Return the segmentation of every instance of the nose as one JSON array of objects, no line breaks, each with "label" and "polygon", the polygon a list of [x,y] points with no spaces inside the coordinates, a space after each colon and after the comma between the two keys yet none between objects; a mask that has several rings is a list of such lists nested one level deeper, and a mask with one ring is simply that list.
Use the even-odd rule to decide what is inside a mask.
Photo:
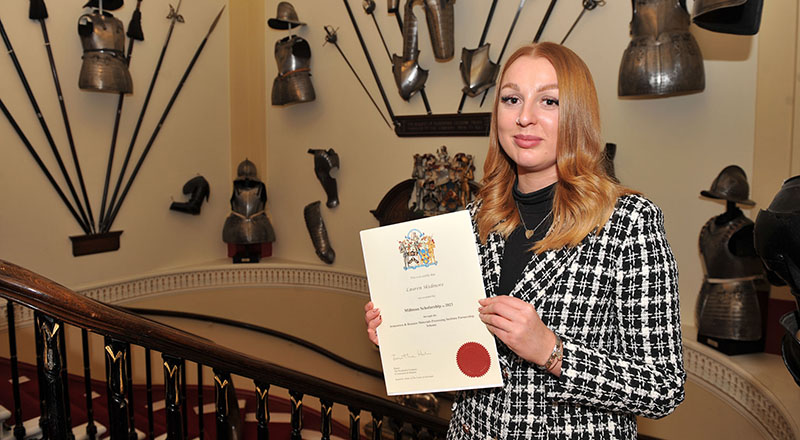
[{"label": "nose", "polygon": [[538,121],[535,108],[533,104],[527,102],[522,106],[521,106],[519,114],[516,120],[517,125],[521,127],[525,127],[532,124],[536,124]]}]

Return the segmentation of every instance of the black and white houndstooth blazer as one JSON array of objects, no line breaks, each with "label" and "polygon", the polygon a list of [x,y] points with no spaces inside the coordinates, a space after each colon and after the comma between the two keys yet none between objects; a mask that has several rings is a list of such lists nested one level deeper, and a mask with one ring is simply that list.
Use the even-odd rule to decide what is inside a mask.
[{"label": "black and white houndstooth blazer", "polygon": [[683,400],[685,375],[682,357],[676,263],[664,232],[662,211],[643,196],[629,195],[620,198],[610,219],[598,235],[590,234],[576,247],[544,252],[531,258],[521,279],[511,292],[497,292],[504,241],[498,234],[491,234],[485,245],[478,243],[487,296],[509,293],[534,305],[544,323],[563,338],[564,352],[560,377],[541,372],[536,366],[520,358],[498,340],[498,352],[505,383],[504,387],[460,392],[455,402],[447,439],[636,439],[636,414],[655,419],[667,415]]}]

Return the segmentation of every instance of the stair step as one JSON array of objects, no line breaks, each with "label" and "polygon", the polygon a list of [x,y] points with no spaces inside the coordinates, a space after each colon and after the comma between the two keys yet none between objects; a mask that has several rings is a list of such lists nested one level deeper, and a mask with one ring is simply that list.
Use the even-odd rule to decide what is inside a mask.
[{"label": "stair step", "polygon": [[[35,418],[28,420],[23,423],[25,430],[25,440],[37,440],[42,438],[42,432],[39,423],[40,416]],[[75,440],[87,440],[86,429],[88,423],[84,423],[81,425],[73,427],[72,431],[75,438]],[[0,440],[14,440],[13,425],[6,428],[4,424],[2,434]],[[106,433],[107,429],[105,426],[99,423],[95,422],[98,437]],[[0,414],[2,413],[2,409],[6,409],[0,407]]]}]

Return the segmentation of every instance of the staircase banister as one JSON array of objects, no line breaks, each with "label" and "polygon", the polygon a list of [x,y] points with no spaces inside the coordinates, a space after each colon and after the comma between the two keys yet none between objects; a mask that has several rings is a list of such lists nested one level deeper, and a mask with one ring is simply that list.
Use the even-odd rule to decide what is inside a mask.
[{"label": "staircase banister", "polygon": [[200,337],[80,295],[59,284],[29,270],[0,259],[0,295],[15,302],[80,328],[205,365],[209,367],[320,398],[379,414],[400,418],[408,422],[440,432],[446,430],[448,422],[444,419],[412,409],[373,395],[267,362],[227,348]]}]

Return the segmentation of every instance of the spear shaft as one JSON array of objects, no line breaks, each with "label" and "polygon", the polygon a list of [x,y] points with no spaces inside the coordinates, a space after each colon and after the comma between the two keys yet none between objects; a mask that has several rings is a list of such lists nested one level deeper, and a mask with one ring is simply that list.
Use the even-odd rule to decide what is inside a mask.
[{"label": "spear shaft", "polygon": [[62,91],[49,37],[45,20],[48,16],[46,6],[43,0],[31,0],[31,5],[28,18],[39,21],[50,65],[55,88],[57,93],[58,99],[72,158],[88,215],[90,230],[95,233],[95,227],[93,214],[89,200],[74,141]]},{"label": "spear shaft", "polygon": [[[104,184],[99,223],[101,226],[104,222],[108,190],[113,163],[123,104],[125,93],[120,93],[118,99],[112,136]],[[139,31],[141,27],[139,22],[141,18],[140,13],[140,8],[142,0],[138,0],[137,5],[128,27],[129,44],[125,60],[129,67],[135,40],[143,41],[144,36],[138,31],[132,31],[135,26]]]},{"label": "spear shaft", "polygon": [[131,157],[134,146],[153,92],[155,83],[158,77],[169,42],[176,22],[183,22],[183,18],[179,14],[181,4],[180,0],[175,10],[170,6],[170,15],[168,16],[171,20],[167,35],[160,54],[143,104],[125,157],[105,216],[100,228],[102,232],[108,232],[110,229],[110,223],[109,218],[115,205],[124,176]]},{"label": "spear shaft", "polygon": [[29,152],[49,181],[64,203],[86,234],[90,234],[90,230],[84,225],[75,209],[62,190],[25,135],[1,99],[0,100],[0,109],[24,144]]},{"label": "spear shaft", "polygon": [[57,162],[80,213],[82,221],[80,222],[81,226],[84,231],[91,231],[90,223],[83,208],[58,150],[29,84],[24,73],[1,20],[0,21],[0,33],[20,79],[25,89],[31,104],[34,110]]},{"label": "spear shaft", "polygon": [[173,93],[160,119],[138,161],[123,191],[115,208],[107,220],[108,230],[115,218],[132,184],[163,125],[174,103],[206,44],[209,37],[215,28],[223,12],[225,7],[223,6],[210,27],[206,35],[200,44],[184,73],[177,87]]}]

